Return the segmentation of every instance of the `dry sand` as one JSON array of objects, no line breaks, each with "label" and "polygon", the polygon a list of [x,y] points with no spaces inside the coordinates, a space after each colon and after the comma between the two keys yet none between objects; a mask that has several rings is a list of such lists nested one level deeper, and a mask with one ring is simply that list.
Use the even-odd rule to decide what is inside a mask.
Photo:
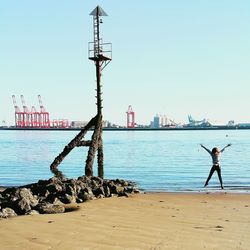
[{"label": "dry sand", "polygon": [[62,214],[24,216],[8,219],[0,220],[0,250],[17,249],[61,249],[73,250],[82,249],[188,249],[226,249],[250,249],[250,194],[232,194],[222,193],[194,194],[164,193],[156,194],[141,194],[132,196],[128,198],[122,197],[95,200],[81,204],[79,210]]}]

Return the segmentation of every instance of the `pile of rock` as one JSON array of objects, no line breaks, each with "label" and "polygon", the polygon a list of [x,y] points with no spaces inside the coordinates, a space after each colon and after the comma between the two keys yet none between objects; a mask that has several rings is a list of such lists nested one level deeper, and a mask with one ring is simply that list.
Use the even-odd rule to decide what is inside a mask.
[{"label": "pile of rock", "polygon": [[36,183],[30,184],[25,186],[9,188],[0,193],[0,218],[6,218],[21,215],[25,215],[49,213],[61,213],[65,212],[65,204],[74,203],[81,203],[87,200],[92,200],[98,198],[117,196],[127,196],[132,193],[139,193],[139,191],[135,184],[135,183],[117,179],[118,180],[104,180],[98,177],[90,177],[84,176],[77,179],[61,179],[54,177],[48,180],[40,180]]}]

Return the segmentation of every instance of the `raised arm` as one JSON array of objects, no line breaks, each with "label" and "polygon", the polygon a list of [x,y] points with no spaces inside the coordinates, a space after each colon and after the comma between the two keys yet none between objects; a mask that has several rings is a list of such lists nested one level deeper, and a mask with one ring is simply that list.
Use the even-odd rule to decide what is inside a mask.
[{"label": "raised arm", "polygon": [[199,145],[206,150],[209,154],[211,154],[213,153],[202,144]]},{"label": "raised arm", "polygon": [[233,144],[229,144],[227,145],[221,150],[220,151],[221,153],[228,147],[232,145]]}]

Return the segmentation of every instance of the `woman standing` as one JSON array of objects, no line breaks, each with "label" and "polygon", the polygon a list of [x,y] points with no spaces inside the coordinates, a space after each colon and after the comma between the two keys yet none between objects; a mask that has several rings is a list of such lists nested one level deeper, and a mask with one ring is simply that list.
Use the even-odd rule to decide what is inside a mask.
[{"label": "woman standing", "polygon": [[221,171],[219,161],[221,154],[227,147],[231,146],[231,144],[226,145],[222,150],[220,150],[216,147],[213,148],[212,151],[211,151],[201,144],[200,144],[202,148],[203,148],[211,155],[212,159],[212,163],[213,165],[211,169],[208,177],[205,183],[204,187],[205,187],[209,184],[208,183],[214,172],[215,171],[217,171],[218,177],[221,185],[221,189],[223,189],[223,184],[221,175]]}]

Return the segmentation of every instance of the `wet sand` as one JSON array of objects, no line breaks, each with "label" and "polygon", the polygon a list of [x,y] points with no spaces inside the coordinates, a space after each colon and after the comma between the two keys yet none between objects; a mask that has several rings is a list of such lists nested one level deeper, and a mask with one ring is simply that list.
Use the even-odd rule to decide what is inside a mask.
[{"label": "wet sand", "polygon": [[250,194],[236,194],[219,192],[217,193],[185,193],[154,193],[134,195],[128,198],[122,197],[115,197],[90,201],[81,204],[78,210],[62,214],[23,216],[0,220],[0,248],[5,250],[12,249],[69,249],[73,250],[82,249],[188,249],[226,249],[249,249],[250,243]]}]

